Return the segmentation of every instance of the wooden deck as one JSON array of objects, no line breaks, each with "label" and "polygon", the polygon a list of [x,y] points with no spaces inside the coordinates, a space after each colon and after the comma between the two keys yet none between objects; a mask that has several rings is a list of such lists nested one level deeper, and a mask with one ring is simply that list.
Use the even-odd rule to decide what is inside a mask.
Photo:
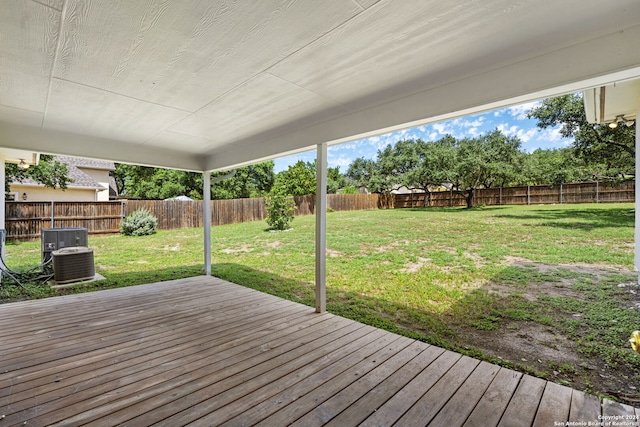
[{"label": "wooden deck", "polygon": [[263,426],[389,426],[547,426],[570,425],[566,421],[582,421],[587,425],[607,425],[607,420],[637,427],[638,410],[542,380],[409,339],[330,314],[315,314],[313,309],[210,277],[195,278],[64,297],[0,305],[0,427],[17,425],[166,426],[258,425]]}]

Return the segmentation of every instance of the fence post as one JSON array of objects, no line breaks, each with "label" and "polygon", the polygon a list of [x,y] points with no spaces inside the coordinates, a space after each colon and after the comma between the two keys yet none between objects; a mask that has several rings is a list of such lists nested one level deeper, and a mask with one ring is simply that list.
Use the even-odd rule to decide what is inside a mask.
[{"label": "fence post", "polygon": [[530,185],[528,185],[527,188],[527,205],[530,205]]},{"label": "fence post", "polygon": [[499,205],[502,205],[502,185],[499,190]]},{"label": "fence post", "polygon": [[563,204],[563,185],[561,182],[560,187],[560,204]]},{"label": "fence post", "polygon": [[54,206],[54,201],[51,201],[51,228],[55,228],[55,223]]},{"label": "fence post", "polygon": [[450,190],[450,207],[454,206],[453,205],[452,196],[452,191],[453,185],[451,185]]},{"label": "fence post", "polygon": [[599,181],[596,181],[596,203],[599,203]]}]

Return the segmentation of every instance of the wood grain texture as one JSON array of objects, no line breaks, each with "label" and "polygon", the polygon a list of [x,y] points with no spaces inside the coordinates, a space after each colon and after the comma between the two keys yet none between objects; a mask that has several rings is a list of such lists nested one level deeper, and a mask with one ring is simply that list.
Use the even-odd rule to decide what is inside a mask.
[{"label": "wood grain texture", "polygon": [[[256,3],[208,1],[175,2],[163,0],[144,2],[83,2],[70,0],[63,35],[61,54],[55,69],[56,77],[153,103],[194,112],[331,30],[336,21],[342,22],[362,11],[356,4],[337,0],[310,3],[267,0]],[[300,14],[314,13],[313,22],[297,19]],[[259,102],[259,97],[254,93],[254,99],[246,103]]]},{"label": "wood grain texture", "polygon": [[501,427],[530,427],[534,421],[538,408],[546,383],[545,381],[525,374],[522,378],[516,390],[498,424]]},{"label": "wood grain texture", "polygon": [[570,388],[556,384],[557,383],[547,382],[536,416],[534,420],[533,427],[544,427],[552,425],[556,422],[567,423],[569,416],[572,391]]},{"label": "wood grain texture", "polygon": [[5,0],[2,5],[2,11],[0,15],[0,27],[2,31],[0,63],[0,104],[29,112],[45,113],[47,97],[59,33],[61,16],[60,12],[50,7],[32,1],[12,0]]},{"label": "wood grain texture", "polygon": [[[176,425],[210,426],[215,425],[309,426],[394,425],[473,425],[494,426],[543,425],[551,419],[578,419],[601,410],[599,399],[553,384],[327,313],[317,315],[312,308],[255,291],[216,278],[203,276],[147,285],[2,305],[0,312],[0,411],[3,425],[109,426]],[[612,416],[635,416],[637,409],[606,400],[601,414]]]},{"label": "wood grain texture", "polygon": [[512,396],[522,377],[522,374],[502,367],[493,381],[469,416],[464,425],[466,427],[470,427],[475,426],[479,427],[498,424]]},{"label": "wood grain texture", "polygon": [[583,392],[577,390],[573,390],[569,417],[569,421],[580,422],[595,423],[599,422],[602,409],[599,399],[595,396],[586,394]]}]

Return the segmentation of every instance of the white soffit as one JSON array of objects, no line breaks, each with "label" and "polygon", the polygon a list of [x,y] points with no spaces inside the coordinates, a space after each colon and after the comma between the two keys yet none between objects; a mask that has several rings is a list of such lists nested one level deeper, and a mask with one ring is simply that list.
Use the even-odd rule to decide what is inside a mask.
[{"label": "white soffit", "polygon": [[640,76],[640,3],[636,0],[579,0],[494,1],[468,0],[322,0],[201,1],[83,0],[3,0],[0,16],[0,147],[194,170],[223,169],[308,149],[319,143],[336,143],[566,92],[582,90]]},{"label": "white soffit", "polygon": [[584,92],[584,97],[585,109],[588,121],[592,123],[609,123],[615,120],[617,117],[622,116],[626,119],[636,119],[637,114],[640,109],[640,79],[618,82],[614,84],[592,88]]}]

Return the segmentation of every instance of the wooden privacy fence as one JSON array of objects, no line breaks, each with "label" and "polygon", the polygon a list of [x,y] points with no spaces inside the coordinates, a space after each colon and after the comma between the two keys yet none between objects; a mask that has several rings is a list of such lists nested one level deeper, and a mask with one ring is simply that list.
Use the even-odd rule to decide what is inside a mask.
[{"label": "wooden privacy fence", "polygon": [[[630,202],[635,202],[635,181],[626,181],[619,183],[613,183],[591,182],[564,184],[556,186],[544,185],[481,189],[475,190],[473,206],[484,205],[490,206],[503,205],[522,205],[545,204]],[[392,208],[427,207],[452,207],[467,206],[464,197],[451,191],[438,191],[428,195],[424,193],[402,194],[395,195]]]},{"label": "wooden privacy fence", "polygon": [[[117,233],[124,217],[138,209],[145,208],[158,218],[158,228],[163,230],[198,227],[203,227],[202,210],[202,201],[166,201],[131,200],[112,202],[6,202],[6,218],[7,238],[13,240],[39,239],[42,228],[59,228],[82,227],[87,228],[90,234]],[[631,202],[635,200],[635,186],[633,181],[617,184],[589,183],[567,184],[555,187],[547,186],[530,186],[476,190],[474,205],[513,205],[566,203]],[[417,207],[453,207],[466,205],[463,197],[450,191],[432,192],[429,198],[423,193],[395,195],[370,194],[364,195],[327,195],[327,207],[334,211],[362,210]],[[211,202],[212,226],[262,220],[266,218],[264,198],[251,199],[215,200]],[[314,214],[315,202],[314,196],[294,197],[297,208],[295,216]]]},{"label": "wooden privacy fence", "polygon": [[8,239],[17,240],[27,240],[39,238],[42,228],[68,228],[85,227],[93,234],[108,233],[118,233],[121,224],[123,213],[123,202],[6,202],[5,209],[5,224]]},{"label": "wooden privacy fence", "polygon": [[[123,218],[135,211],[144,208],[158,218],[158,229],[165,230],[203,226],[202,201],[152,200],[130,200],[114,202],[6,202],[6,214],[5,225],[7,229],[7,238],[11,240],[24,240],[39,239],[42,228],[58,228],[81,227],[87,228],[90,234],[118,233]],[[250,198],[248,199],[222,200],[211,201],[212,226],[262,220],[266,218],[264,198]],[[327,197],[329,207],[336,211],[372,209],[379,209],[379,200],[386,197],[377,194],[359,195],[336,195],[332,194]],[[308,215],[314,213],[314,196],[294,197],[297,207],[295,215]]]}]

